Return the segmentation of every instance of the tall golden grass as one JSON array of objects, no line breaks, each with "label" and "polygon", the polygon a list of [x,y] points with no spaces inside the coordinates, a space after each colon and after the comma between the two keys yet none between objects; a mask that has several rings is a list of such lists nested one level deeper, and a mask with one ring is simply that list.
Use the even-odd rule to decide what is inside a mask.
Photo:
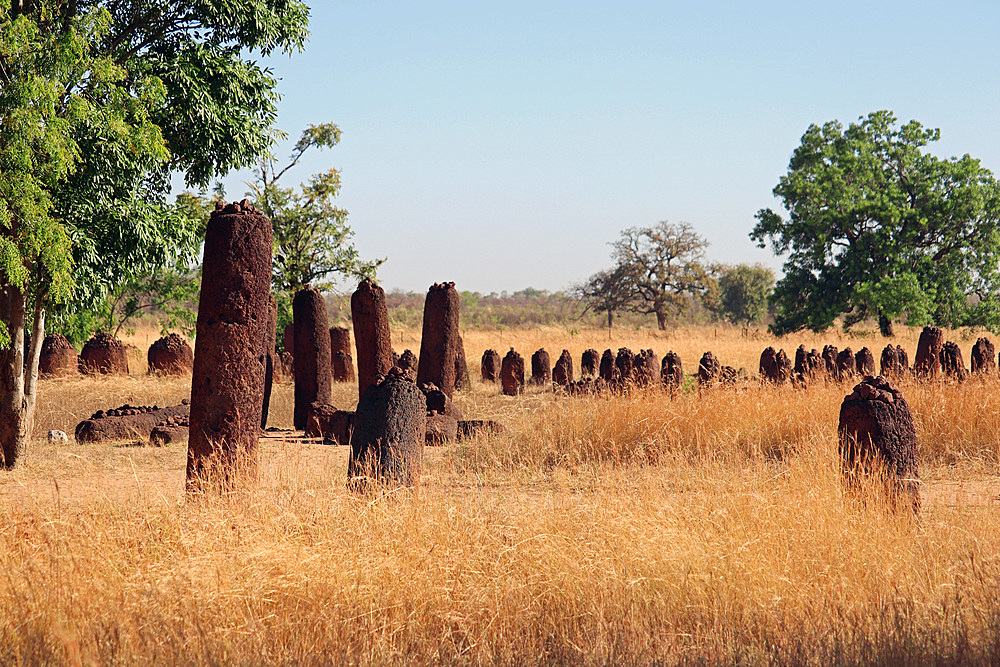
[{"label": "tall golden grass", "polygon": [[[426,451],[420,489],[374,497],[346,492],[346,449],[268,439],[262,444],[259,482],[231,494],[184,497],[184,449],[34,444],[22,465],[0,479],[0,661],[7,663],[258,663],[660,664],[667,663],[962,664],[1000,661],[1000,519],[997,515],[998,382],[903,386],[917,421],[925,508],[919,519],[844,495],[837,460],[835,419],[848,386],[820,384],[803,391],[756,386],[668,397],[654,390],[623,396],[566,397],[535,389],[511,398],[478,381],[478,357],[486,347],[574,352],[622,346],[679,351],[690,374],[707,348],[728,364],[754,370],[761,349],[771,343],[790,351],[798,342],[745,338],[737,331],[708,329],[668,336],[636,330],[607,341],[603,332],[465,332],[474,388],[457,399],[467,416],[499,419],[508,431]],[[185,395],[188,381],[134,377],[117,380],[97,378],[42,383],[37,433],[120,402],[169,402]],[[276,426],[291,425],[291,386],[280,385],[271,405]],[[356,401],[356,386],[340,385],[333,401],[344,408]],[[397,349],[418,349],[418,331],[394,334]],[[834,340],[819,341],[874,349],[880,340]],[[912,356],[916,336],[907,330],[902,336]]]}]

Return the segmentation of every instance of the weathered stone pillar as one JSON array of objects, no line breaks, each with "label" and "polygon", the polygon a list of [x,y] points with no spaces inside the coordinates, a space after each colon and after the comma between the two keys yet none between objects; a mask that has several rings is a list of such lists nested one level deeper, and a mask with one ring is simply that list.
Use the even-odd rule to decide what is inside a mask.
[{"label": "weathered stone pillar", "polygon": [[944,342],[940,355],[941,368],[944,375],[952,379],[962,382],[966,380],[968,375],[960,348],[957,344],[952,341]]},{"label": "weathered stone pillar", "polygon": [[486,382],[499,382],[501,366],[501,360],[499,355],[494,349],[487,349],[483,354],[481,360],[481,373],[482,379]]},{"label": "weathered stone pillar", "polygon": [[39,370],[40,375],[54,377],[74,376],[79,374],[79,356],[72,344],[61,334],[50,334],[44,338],[40,353]]},{"label": "weathered stone pillar", "polygon": [[268,305],[269,313],[267,335],[264,345],[265,361],[265,372],[262,403],[261,423],[261,429],[266,429],[269,412],[269,406],[276,370],[280,374],[280,362],[277,357],[276,344],[277,307],[273,294],[268,294]]},{"label": "weathered stone pillar", "polygon": [[295,428],[304,430],[308,421],[310,405],[315,402],[329,403],[331,394],[330,339],[326,303],[319,291],[306,287],[296,293],[293,299],[293,313],[295,357],[294,372],[295,381],[293,422]]},{"label": "weathered stone pillar", "polygon": [[85,373],[94,373],[116,375],[128,375],[128,363],[127,350],[124,344],[110,333],[97,333],[84,344],[80,354],[80,370]]},{"label": "weathered stone pillar", "polygon": [[875,376],[875,365],[873,353],[866,347],[864,347],[855,354],[855,368],[858,374],[865,376]]},{"label": "weathered stone pillar", "polygon": [[515,396],[523,391],[524,381],[524,361],[520,354],[512,348],[503,359],[501,365],[501,378],[502,392],[504,395]]},{"label": "weathered stone pillar", "polygon": [[457,355],[460,315],[460,307],[459,296],[452,282],[436,283],[429,288],[424,305],[422,334],[417,373],[417,384],[433,383],[449,397],[453,397],[455,386],[455,360]]},{"label": "weathered stone pillar", "polygon": [[358,404],[353,420],[353,432],[351,436],[351,453],[348,469],[348,484],[353,490],[363,491],[371,487],[373,481],[379,485],[413,487],[418,486],[423,449],[426,435],[426,400],[424,394],[413,381],[404,378],[397,368],[377,383],[367,387]]},{"label": "weathered stone pillar", "polygon": [[193,363],[193,351],[188,343],[178,333],[171,333],[154,342],[147,351],[148,374],[183,375],[192,371]]},{"label": "weathered stone pillar", "polygon": [[332,327],[330,331],[331,359],[333,382],[355,382],[355,377],[349,328],[345,327]]},{"label": "weathered stone pillar", "polygon": [[614,383],[616,379],[615,355],[610,349],[606,349],[602,355],[600,362],[599,375],[601,379],[608,383]]},{"label": "weathered stone pillar", "polygon": [[351,300],[352,316],[357,357],[359,392],[359,396],[363,396],[365,389],[374,383],[377,376],[388,374],[393,365],[393,353],[387,308],[384,290],[372,280],[366,278],[360,283]]},{"label": "weathered stone pillar", "polygon": [[545,386],[549,385],[552,379],[550,355],[544,348],[540,348],[531,355],[531,373],[530,380],[531,384]]},{"label": "weathered stone pillar", "polygon": [[557,385],[565,387],[573,383],[574,379],[574,374],[572,357],[568,350],[564,349],[557,360],[552,372],[552,381]]},{"label": "weathered stone pillar", "polygon": [[853,392],[844,399],[841,407],[838,426],[839,448],[843,471],[849,486],[856,487],[863,477],[874,477],[887,483],[887,490],[894,506],[900,501],[915,511],[919,511],[920,499],[917,460],[917,437],[909,407],[901,393],[882,377],[867,379],[855,387]]},{"label": "weathered stone pillar", "polygon": [[581,378],[585,379],[597,377],[599,372],[600,358],[600,353],[594,349],[588,349],[583,352],[581,359]]},{"label": "weathered stone pillar", "polygon": [[919,338],[914,364],[914,373],[919,379],[930,380],[936,380],[940,375],[941,369],[940,356],[943,345],[943,333],[941,329],[935,326],[926,326],[922,331]]},{"label": "weathered stone pillar", "polygon": [[674,392],[683,386],[683,371],[681,359],[677,353],[669,351],[662,360],[661,367],[661,380],[673,397]]},{"label": "weathered stone pillar", "polygon": [[710,386],[720,382],[721,366],[718,360],[711,351],[707,351],[703,355],[699,363],[698,376],[698,382],[700,386]]},{"label": "weathered stone pillar", "polygon": [[457,342],[455,362],[455,384],[456,390],[466,391],[471,389],[471,381],[469,375],[467,362],[464,347],[464,342],[460,334],[457,338]]},{"label": "weathered stone pillar", "polygon": [[844,382],[853,380],[855,375],[855,355],[850,347],[846,347],[838,353],[836,367],[836,377],[838,381]]},{"label": "weathered stone pillar", "polygon": [[992,376],[997,376],[997,370],[996,351],[991,341],[988,338],[980,337],[972,348],[971,361],[971,370],[973,374],[978,374]]},{"label": "weathered stone pillar", "polygon": [[269,219],[245,201],[238,204],[218,205],[207,225],[194,359],[187,468],[188,488],[196,488],[213,460],[218,464],[221,481],[226,481],[238,463],[254,465],[260,429],[266,356],[264,346],[268,332],[270,287],[272,268],[272,228]]}]

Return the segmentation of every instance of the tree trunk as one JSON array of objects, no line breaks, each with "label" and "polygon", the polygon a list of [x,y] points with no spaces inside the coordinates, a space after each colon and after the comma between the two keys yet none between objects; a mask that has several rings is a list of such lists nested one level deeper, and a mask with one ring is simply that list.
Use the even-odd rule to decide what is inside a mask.
[{"label": "tree trunk", "polygon": [[41,303],[41,295],[36,291],[34,314],[28,362],[25,371],[25,405],[27,430],[28,438],[33,431],[34,423],[34,412],[37,395],[37,383],[39,371],[41,349],[44,341],[45,333],[46,310]]},{"label": "tree trunk", "polygon": [[665,330],[667,321],[666,313],[664,311],[657,309],[655,313],[657,321],[657,325],[659,330]]},{"label": "tree trunk", "polygon": [[9,285],[0,294],[0,319],[6,324],[10,338],[10,345],[5,349],[0,349],[0,454],[2,454],[2,466],[9,469],[15,464],[25,448],[28,432],[28,409],[25,394],[24,371],[24,355],[25,296],[20,289]]},{"label": "tree trunk", "polygon": [[879,316],[879,326],[881,334],[885,337],[889,338],[894,337],[894,330],[892,320],[881,313]]},{"label": "tree trunk", "polygon": [[610,311],[607,311],[607,325],[609,329],[610,330],[613,326],[614,315],[612,311],[608,310]]}]

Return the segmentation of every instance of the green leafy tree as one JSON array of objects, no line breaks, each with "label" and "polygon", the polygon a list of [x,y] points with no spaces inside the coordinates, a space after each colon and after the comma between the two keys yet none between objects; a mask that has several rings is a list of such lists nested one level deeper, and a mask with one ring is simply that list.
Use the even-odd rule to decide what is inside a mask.
[{"label": "green leafy tree", "polygon": [[613,243],[613,256],[626,281],[632,286],[633,298],[629,306],[636,312],[655,314],[658,328],[664,330],[669,317],[682,312],[697,300],[711,299],[715,292],[715,282],[711,268],[704,261],[704,251],[709,243],[687,223],[671,223],[663,221],[652,227],[635,227],[624,230],[619,240]]},{"label": "green leafy tree", "polygon": [[282,187],[279,182],[301,159],[308,150],[331,148],[340,141],[341,132],[334,123],[308,126],[302,133],[285,165],[279,168],[272,159],[264,160],[258,167],[255,179],[248,184],[251,190],[248,194],[259,208],[271,219],[274,232],[274,260],[272,284],[279,307],[279,326],[290,320],[291,294],[308,284],[321,291],[331,291],[336,277],[372,278],[384,260],[363,261],[351,240],[353,232],[347,222],[347,211],[337,206],[335,201],[341,189],[340,174],[336,168],[314,175],[296,189]]},{"label": "green leafy tree", "polygon": [[[270,72],[241,57],[241,52],[300,49],[306,35],[307,7],[297,0],[180,0],[104,1],[18,0],[0,12],[0,324],[5,346],[0,358],[0,442],[5,467],[13,465],[26,443],[33,412],[39,353],[47,312],[58,303],[80,323],[87,308],[98,307],[114,288],[191,256],[198,246],[197,222],[166,201],[171,170],[183,171],[191,184],[204,184],[214,175],[256,162],[271,143],[276,96]],[[28,364],[22,363],[27,308],[34,311]]]},{"label": "green leafy tree", "polygon": [[599,272],[591,276],[586,282],[575,287],[572,291],[572,295],[583,302],[585,306],[582,314],[592,311],[596,313],[605,313],[608,329],[613,327],[615,314],[632,309],[635,298],[635,292],[627,271],[621,265],[610,269]]},{"label": "green leafy tree", "polygon": [[783,276],[773,293],[777,309],[773,330],[780,334],[805,328],[822,331],[842,316],[845,329],[867,318],[877,318],[883,335],[892,336],[892,321],[905,317],[910,324],[979,325],[1000,329],[1000,274],[1000,189],[992,173],[970,156],[942,160],[923,150],[941,134],[914,121],[901,125],[890,111],[876,111],[845,128],[836,121],[808,128],[774,191],[788,212],[787,220],[770,209],[760,209],[752,236],[763,248],[768,240],[776,254],[787,254]]},{"label": "green leafy tree", "polygon": [[752,322],[761,322],[767,314],[768,300],[775,283],[775,277],[772,270],[761,265],[740,264],[731,268],[722,270],[719,280],[719,311],[733,323],[743,323],[748,325]]}]

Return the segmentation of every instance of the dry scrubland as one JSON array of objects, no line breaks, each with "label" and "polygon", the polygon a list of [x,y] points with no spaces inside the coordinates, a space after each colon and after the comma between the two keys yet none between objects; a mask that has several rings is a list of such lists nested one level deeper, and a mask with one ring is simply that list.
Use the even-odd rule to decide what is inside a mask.
[{"label": "dry scrubland", "polygon": [[[903,387],[916,417],[925,509],[919,522],[843,496],[836,453],[836,421],[845,386],[819,385],[804,391],[747,386],[672,399],[656,391],[624,397],[559,398],[535,388],[513,399],[478,381],[478,360],[484,348],[517,349],[527,358],[536,348],[571,349],[576,365],[585,347],[678,350],[689,375],[707,348],[728,364],[754,371],[763,346],[869,345],[878,359],[881,338],[744,338],[734,330],[633,331],[568,333],[554,329],[517,332],[464,332],[474,389],[458,399],[468,418],[498,418],[509,432],[427,451],[421,489],[377,498],[351,496],[345,491],[346,449],[269,441],[263,445],[260,482],[232,497],[183,498],[184,448],[49,445],[40,439],[48,427],[67,430],[94,410],[124,403],[173,403],[188,394],[188,380],[133,378],[43,381],[36,428],[39,439],[16,471],[0,475],[0,662],[265,663],[275,662],[464,663],[956,663],[1000,661],[1000,517],[997,513],[997,463],[1000,456],[1000,382]],[[276,388],[273,423],[291,423],[292,391],[288,384]],[[393,334],[397,350],[419,349],[418,331]],[[339,386],[334,399],[339,407],[354,406],[356,387]],[[913,358],[917,333],[905,330],[900,338]]]}]

